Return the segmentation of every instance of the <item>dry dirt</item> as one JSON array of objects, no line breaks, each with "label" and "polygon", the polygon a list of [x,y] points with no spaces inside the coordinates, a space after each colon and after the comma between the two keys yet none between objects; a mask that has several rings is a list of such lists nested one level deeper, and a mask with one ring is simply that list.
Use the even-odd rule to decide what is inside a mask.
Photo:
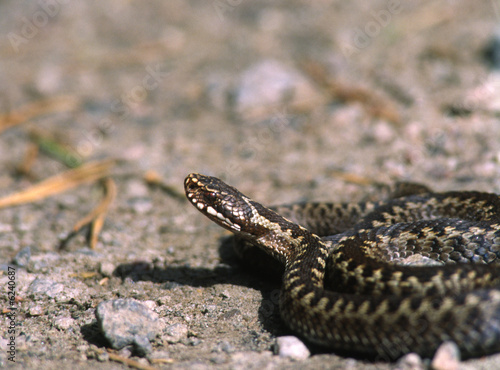
[{"label": "dry dirt", "polygon": [[[498,78],[483,54],[500,22],[499,1],[363,1],[251,1],[241,0],[112,2],[57,0],[35,1],[8,0],[0,2],[0,100],[3,113],[13,112],[30,103],[62,96],[77,100],[77,108],[38,116],[0,133],[0,195],[7,195],[66,169],[49,155],[41,153],[33,165],[31,179],[14,172],[27,153],[30,130],[35,129],[65,141],[83,161],[118,158],[113,174],[118,191],[95,250],[91,250],[83,233],[72,239],[63,252],[56,248],[76,222],[100,201],[101,189],[89,184],[38,202],[0,210],[0,262],[2,266],[0,308],[7,309],[8,265],[20,250],[30,246],[31,258],[25,267],[15,267],[18,304],[15,364],[7,359],[8,319],[3,311],[0,330],[0,366],[15,368],[123,368],[100,351],[107,346],[96,327],[95,308],[101,301],[118,298],[133,298],[146,303],[159,315],[163,329],[176,323],[188,328],[187,335],[174,344],[161,336],[155,340],[149,360],[132,357],[141,364],[162,368],[366,368],[389,369],[396,365],[358,360],[316,351],[308,360],[294,361],[271,354],[277,336],[291,334],[280,320],[276,297],[280,282],[242,269],[225,246],[227,233],[200,215],[192,206],[157,187],[147,187],[142,176],[151,169],[160,174],[166,183],[181,193],[185,176],[192,171],[218,176],[266,205],[306,200],[357,201],[377,191],[368,182],[391,183],[398,180],[420,181],[438,190],[470,189],[500,193],[500,93]],[[258,93],[256,106],[245,106],[236,93],[245,87],[242,78],[256,65],[268,60],[306,82],[268,107],[265,94]],[[35,278],[63,284],[51,297],[28,289]],[[465,368],[500,368],[500,357],[492,356],[463,363]],[[310,66],[323,66],[319,80],[334,82],[327,86],[312,78]]]}]

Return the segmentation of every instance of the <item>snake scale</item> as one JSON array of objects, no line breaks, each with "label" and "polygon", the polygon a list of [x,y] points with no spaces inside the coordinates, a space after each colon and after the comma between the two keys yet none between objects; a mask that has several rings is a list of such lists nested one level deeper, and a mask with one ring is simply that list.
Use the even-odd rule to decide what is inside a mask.
[{"label": "snake scale", "polygon": [[243,240],[261,248],[283,264],[285,269],[280,296],[280,314],[290,329],[308,341],[336,351],[341,351],[393,361],[411,351],[430,358],[443,341],[454,341],[458,346],[463,358],[475,357],[500,351],[500,199],[496,194],[463,191],[435,193],[422,186],[415,191],[403,191],[386,201],[345,204],[311,203],[266,208],[217,178],[198,174],[189,174],[184,183],[187,199],[201,212],[219,225],[231,231]]}]

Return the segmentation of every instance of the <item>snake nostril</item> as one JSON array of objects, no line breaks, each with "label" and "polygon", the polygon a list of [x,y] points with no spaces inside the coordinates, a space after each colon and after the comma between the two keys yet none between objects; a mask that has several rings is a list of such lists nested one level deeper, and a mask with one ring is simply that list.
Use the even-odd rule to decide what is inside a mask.
[{"label": "snake nostril", "polygon": [[190,193],[194,191],[198,188],[197,184],[194,182],[193,182],[191,178],[188,178],[186,181],[185,186],[185,190]]}]

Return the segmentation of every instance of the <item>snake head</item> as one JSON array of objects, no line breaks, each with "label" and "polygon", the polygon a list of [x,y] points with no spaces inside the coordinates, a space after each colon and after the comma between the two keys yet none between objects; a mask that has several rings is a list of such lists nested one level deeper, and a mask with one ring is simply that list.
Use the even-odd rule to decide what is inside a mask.
[{"label": "snake head", "polygon": [[217,178],[195,173],[192,173],[186,177],[184,184],[187,199],[202,213],[221,226],[226,228],[235,233],[252,233],[246,228],[250,228],[250,220],[252,216],[251,208],[249,205],[250,200],[244,195],[236,189]]},{"label": "snake head", "polygon": [[202,213],[216,223],[264,250],[283,263],[287,265],[291,254],[302,246],[304,242],[311,241],[314,237],[318,243],[318,238],[302,227],[284,218],[275,212],[252,200],[233,187],[214,177],[194,173],[187,176],[184,183],[186,195],[189,201]]}]

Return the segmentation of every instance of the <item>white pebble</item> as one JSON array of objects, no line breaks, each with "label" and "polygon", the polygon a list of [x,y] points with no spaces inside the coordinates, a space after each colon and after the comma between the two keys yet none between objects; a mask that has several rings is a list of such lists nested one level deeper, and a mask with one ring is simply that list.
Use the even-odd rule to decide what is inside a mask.
[{"label": "white pebble", "polygon": [[264,60],[252,66],[243,73],[236,91],[235,104],[236,102],[236,110],[242,115],[253,118],[270,113],[286,104],[297,109],[308,110],[316,106],[324,98],[309,81],[298,71],[274,60]]},{"label": "white pebble", "polygon": [[157,307],[157,305],[155,301],[151,300],[145,300],[147,301],[143,301],[142,303],[151,310],[154,311]]},{"label": "white pebble", "polygon": [[310,352],[303,342],[294,336],[285,336],[277,338],[277,342],[275,348],[275,353],[284,358],[289,358],[293,360],[304,360],[310,357]]},{"label": "white pebble", "polygon": [[424,370],[425,368],[422,361],[421,357],[418,354],[414,353],[409,353],[399,359],[396,365],[396,370]]},{"label": "white pebble", "polygon": [[441,344],[435,354],[431,364],[432,368],[436,370],[458,370],[460,363],[460,352],[458,346],[454,342],[448,341]]},{"label": "white pebble", "polygon": [[111,277],[113,275],[115,268],[114,264],[113,264],[110,262],[101,262],[100,265],[99,270],[102,275],[107,277]]},{"label": "white pebble", "polygon": [[75,321],[75,320],[69,317],[61,317],[63,318],[59,318],[54,321],[54,326],[60,330],[62,330],[64,331],[68,329],[74,325]]}]

